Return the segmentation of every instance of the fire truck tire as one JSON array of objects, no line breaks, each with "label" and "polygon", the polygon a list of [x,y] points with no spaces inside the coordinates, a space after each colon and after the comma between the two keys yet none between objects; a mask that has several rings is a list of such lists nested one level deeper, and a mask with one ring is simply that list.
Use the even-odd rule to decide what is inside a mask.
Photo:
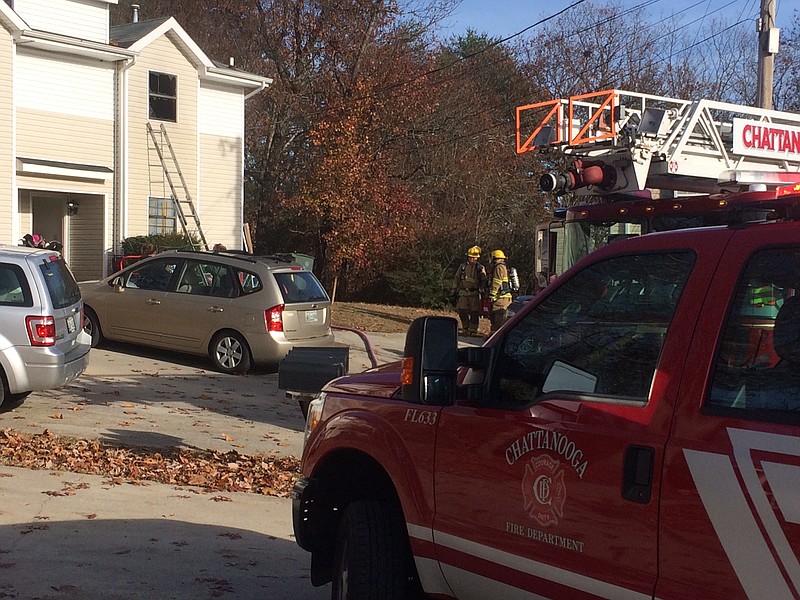
[{"label": "fire truck tire", "polygon": [[411,598],[412,578],[411,558],[406,530],[401,517],[392,504],[378,501],[357,501],[350,504],[345,511],[340,524],[336,543],[332,595],[332,600],[407,600]]}]

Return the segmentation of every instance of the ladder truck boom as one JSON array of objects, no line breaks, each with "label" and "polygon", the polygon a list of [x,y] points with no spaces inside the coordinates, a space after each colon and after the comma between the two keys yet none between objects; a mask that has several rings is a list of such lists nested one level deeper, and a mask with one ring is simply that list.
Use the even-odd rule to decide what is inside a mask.
[{"label": "ladder truck boom", "polygon": [[765,189],[800,182],[800,114],[707,100],[691,101],[613,89],[517,107],[516,115],[517,153],[550,148],[575,158],[568,171],[545,173],[540,180],[541,191],[605,196],[654,189],[701,193]]}]

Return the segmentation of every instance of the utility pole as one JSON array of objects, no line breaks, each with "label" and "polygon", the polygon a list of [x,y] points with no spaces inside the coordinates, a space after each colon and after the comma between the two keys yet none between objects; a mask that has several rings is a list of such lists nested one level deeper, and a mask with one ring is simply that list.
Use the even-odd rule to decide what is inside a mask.
[{"label": "utility pole", "polygon": [[774,56],[779,50],[779,29],[775,28],[775,0],[761,0],[760,16],[757,23],[757,28],[759,36],[758,87],[757,103],[760,108],[772,109],[773,87]]}]

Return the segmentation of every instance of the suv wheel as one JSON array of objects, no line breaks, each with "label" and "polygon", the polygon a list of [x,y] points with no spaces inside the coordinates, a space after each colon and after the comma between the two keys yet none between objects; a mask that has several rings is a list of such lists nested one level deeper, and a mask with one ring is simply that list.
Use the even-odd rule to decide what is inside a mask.
[{"label": "suv wheel", "polygon": [[11,394],[8,390],[8,386],[5,375],[0,369],[0,411],[8,410],[19,406],[31,393],[31,391]]},{"label": "suv wheel", "polygon": [[406,600],[417,596],[413,592],[411,561],[407,535],[402,521],[394,507],[386,502],[372,501],[355,501],[348,506],[342,518],[336,542],[332,596],[336,600]]},{"label": "suv wheel", "polygon": [[225,373],[231,374],[238,373],[245,373],[250,369],[251,363],[251,354],[248,345],[241,335],[233,331],[224,331],[217,334],[212,341],[210,351],[210,357],[216,369]]},{"label": "suv wheel", "polygon": [[0,406],[0,412],[13,409],[19,407],[24,401],[32,392],[26,392],[14,394],[9,394],[4,391],[5,397]]},{"label": "suv wheel", "polygon": [[94,311],[88,307],[84,307],[84,331],[91,336],[91,347],[96,348],[103,341],[103,337],[98,317]]}]

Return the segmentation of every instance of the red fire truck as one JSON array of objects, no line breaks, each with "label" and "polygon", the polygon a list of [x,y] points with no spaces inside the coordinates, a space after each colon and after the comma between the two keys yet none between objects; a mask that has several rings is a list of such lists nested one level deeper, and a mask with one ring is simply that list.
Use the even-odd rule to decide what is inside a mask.
[{"label": "red fire truck", "polygon": [[[730,194],[719,225],[633,236],[592,251],[539,294],[481,347],[459,347],[456,320],[426,316],[411,324],[401,362],[338,378],[323,386],[309,406],[301,474],[293,493],[294,530],[298,544],[311,553],[311,582],[317,586],[333,580],[332,597],[346,600],[536,598],[571,599],[800,599],[800,196],[800,186]],[[310,380],[318,367],[306,362],[300,376]]]}]

